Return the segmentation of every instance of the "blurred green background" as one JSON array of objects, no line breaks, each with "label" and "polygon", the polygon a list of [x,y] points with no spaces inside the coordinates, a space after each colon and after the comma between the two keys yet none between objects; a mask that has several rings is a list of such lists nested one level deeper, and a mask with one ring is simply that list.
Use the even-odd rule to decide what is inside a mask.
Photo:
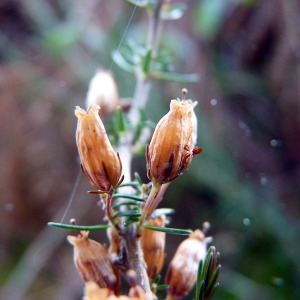
[{"label": "blurred green background", "polygon": [[[153,83],[146,112],[148,118],[156,122],[167,112],[170,99],[180,97],[183,86],[189,90],[189,97],[199,102],[196,108],[199,123],[198,142],[204,152],[195,158],[188,171],[171,185],[165,196],[163,206],[177,209],[170,226],[182,228],[201,228],[204,221],[212,223],[210,233],[214,238],[213,244],[221,254],[222,269],[219,288],[213,299],[275,300],[300,298],[299,222],[300,210],[300,6],[300,0],[281,1],[277,0],[186,0],[187,9],[181,20],[165,22],[161,47],[174,57],[174,71],[181,73],[197,73],[200,81],[191,85],[158,81]],[[134,7],[123,0],[51,0],[40,1],[2,0],[0,4],[0,218],[0,299],[81,299],[83,286],[73,264],[71,246],[66,243],[67,231],[46,227],[47,221],[68,222],[72,216],[81,224],[101,224],[103,215],[95,197],[85,194],[90,187],[85,177],[78,178],[79,166],[74,136],[76,121],[73,113],[75,105],[83,106],[89,81],[98,68],[110,69],[114,73],[121,98],[132,97],[135,85],[135,78],[118,67],[111,58],[111,52],[118,47]],[[139,43],[144,43],[147,19],[144,9],[137,8],[134,14],[124,40],[130,38]],[[171,258],[182,237],[168,235],[167,240],[167,263]],[[141,155],[134,160],[134,167],[146,181],[145,157]],[[105,233],[93,233],[92,238],[107,243]],[[73,191],[74,195],[70,208],[64,215]],[[76,179],[80,183],[74,192],[73,188]]]}]

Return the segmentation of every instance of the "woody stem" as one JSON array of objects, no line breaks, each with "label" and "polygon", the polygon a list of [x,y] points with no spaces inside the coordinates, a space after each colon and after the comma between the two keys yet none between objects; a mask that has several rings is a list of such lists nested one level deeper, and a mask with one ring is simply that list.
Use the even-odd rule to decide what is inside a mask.
[{"label": "woody stem", "polygon": [[146,265],[143,256],[139,234],[138,226],[135,225],[127,227],[126,233],[124,237],[125,247],[124,246],[126,261],[126,265],[128,269],[133,269],[136,273],[136,279],[138,283],[144,290],[146,294],[151,294],[151,290],[147,273],[146,269]]}]

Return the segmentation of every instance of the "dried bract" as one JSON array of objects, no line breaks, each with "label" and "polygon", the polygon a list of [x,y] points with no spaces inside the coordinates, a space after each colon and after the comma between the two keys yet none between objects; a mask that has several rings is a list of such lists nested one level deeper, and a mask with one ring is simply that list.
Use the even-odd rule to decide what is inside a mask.
[{"label": "dried bract", "polygon": [[94,281],[99,287],[103,288],[107,288],[114,291],[114,292],[118,292],[120,287],[120,278],[118,272],[112,263],[109,257],[107,250],[99,243],[93,240],[88,238],[88,231],[81,231],[78,237],[72,236],[68,236],[68,240],[74,247],[74,262],[78,271],[82,278],[84,282]]},{"label": "dried bract", "polygon": [[102,192],[110,193],[119,185],[123,178],[121,178],[122,166],[119,154],[114,152],[113,148],[109,140],[103,124],[98,114],[99,106],[95,104],[90,106],[87,112],[78,106],[75,108],[75,114],[78,119],[76,134],[76,139],[78,150],[80,156],[82,169],[84,173],[89,179],[92,185]]},{"label": "dried bract", "polygon": [[153,182],[161,184],[169,182],[173,180],[179,176],[181,172],[185,170],[191,163],[193,155],[201,152],[201,148],[195,148],[197,136],[197,120],[194,112],[194,108],[197,103],[190,100],[171,100],[170,106],[170,110],[159,122],[156,127],[151,141],[146,153],[147,165],[147,174],[149,179]]},{"label": "dried bract", "polygon": [[[153,280],[160,273],[163,266],[165,255],[164,251],[165,245],[166,233],[152,230],[148,229],[143,229],[141,237],[141,244],[144,254],[144,259],[147,265],[147,272],[149,279]],[[166,223],[166,219],[165,215],[163,215],[149,220],[147,224],[153,226],[164,227]]]},{"label": "dried bract", "polygon": [[168,295],[169,294],[175,297],[183,297],[191,290],[194,285],[196,281],[198,269],[199,262],[205,258],[207,250],[207,243],[211,242],[211,237],[207,237],[199,230],[195,230],[191,235],[180,244],[175,254],[168,267],[165,283],[169,285],[168,291]]}]

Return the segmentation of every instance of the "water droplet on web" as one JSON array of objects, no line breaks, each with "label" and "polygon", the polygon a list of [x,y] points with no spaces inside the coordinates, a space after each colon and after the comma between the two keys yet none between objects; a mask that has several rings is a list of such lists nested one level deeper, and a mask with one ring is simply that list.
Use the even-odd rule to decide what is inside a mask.
[{"label": "water droplet on web", "polygon": [[273,147],[280,147],[282,145],[282,141],[278,139],[273,139],[270,141],[270,145]]},{"label": "water droplet on web", "polygon": [[285,283],[284,279],[279,277],[273,277],[272,279],[272,283],[276,286],[283,286]]},{"label": "water droplet on web", "polygon": [[212,106],[216,106],[218,104],[218,100],[214,98],[213,99],[212,98],[210,102]]},{"label": "water droplet on web", "polygon": [[243,220],[243,224],[246,226],[248,226],[252,225],[252,221],[248,218],[244,218]]},{"label": "water droplet on web", "polygon": [[251,130],[245,122],[241,121],[238,123],[238,126],[243,130],[245,135],[248,136],[250,136],[252,132],[251,131]]},{"label": "water droplet on web", "polygon": [[268,184],[268,178],[263,174],[261,174],[260,177],[260,181],[261,185],[265,186],[266,185]]},{"label": "water droplet on web", "polygon": [[15,206],[11,203],[6,203],[4,206],[4,210],[8,212],[13,211],[14,207]]}]

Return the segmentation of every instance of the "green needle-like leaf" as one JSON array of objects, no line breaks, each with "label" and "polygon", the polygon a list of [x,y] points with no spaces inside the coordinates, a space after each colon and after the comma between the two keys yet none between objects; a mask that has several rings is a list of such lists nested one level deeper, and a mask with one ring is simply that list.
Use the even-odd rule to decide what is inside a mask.
[{"label": "green needle-like leaf", "polygon": [[196,283],[196,287],[195,300],[203,300],[210,299],[215,290],[219,285],[217,281],[220,273],[221,266],[219,263],[219,254],[216,250],[212,245],[208,250],[205,257],[204,261],[200,261],[198,271],[197,279]]},{"label": "green needle-like leaf", "polygon": [[140,176],[137,172],[134,172],[134,177],[135,181],[137,181],[141,186],[143,183],[143,182]]},{"label": "green needle-like leaf", "polygon": [[120,198],[129,199],[141,202],[144,202],[145,200],[144,198],[137,196],[128,194],[116,193],[117,194],[113,194],[112,198],[114,199],[116,198]]},{"label": "green needle-like leaf", "polygon": [[48,222],[48,225],[52,227],[55,227],[63,229],[80,230],[78,231],[83,230],[91,231],[100,230],[104,230],[112,226],[108,225],[77,225],[58,223],[52,222]]},{"label": "green needle-like leaf", "polygon": [[121,107],[117,107],[115,114],[114,121],[114,125],[115,129],[118,134],[122,134],[126,132],[127,130],[127,126],[126,122],[125,117],[124,115]]},{"label": "green needle-like leaf", "polygon": [[135,181],[131,181],[133,182],[128,182],[122,183],[118,186],[119,187],[117,188],[130,186],[135,187],[141,185],[137,182]]},{"label": "green needle-like leaf", "polygon": [[134,73],[134,66],[128,62],[125,58],[120,52],[121,51],[113,51],[112,53],[113,61],[122,69],[130,73]]},{"label": "green needle-like leaf", "polygon": [[120,202],[112,206],[112,209],[115,210],[121,206],[126,205],[137,205],[137,202],[135,201],[123,201],[125,202]]},{"label": "green needle-like leaf", "polygon": [[147,78],[151,71],[151,63],[152,49],[150,49],[145,53],[147,54],[143,57],[142,62],[142,70]]},{"label": "green needle-like leaf", "polygon": [[183,235],[189,235],[193,232],[190,230],[179,229],[175,228],[163,227],[156,226],[144,225],[143,227],[150,230],[158,231],[172,234]]},{"label": "green needle-like leaf", "polygon": [[137,218],[141,216],[141,213],[132,211],[121,211],[114,215],[114,218],[121,217],[135,217]]}]

